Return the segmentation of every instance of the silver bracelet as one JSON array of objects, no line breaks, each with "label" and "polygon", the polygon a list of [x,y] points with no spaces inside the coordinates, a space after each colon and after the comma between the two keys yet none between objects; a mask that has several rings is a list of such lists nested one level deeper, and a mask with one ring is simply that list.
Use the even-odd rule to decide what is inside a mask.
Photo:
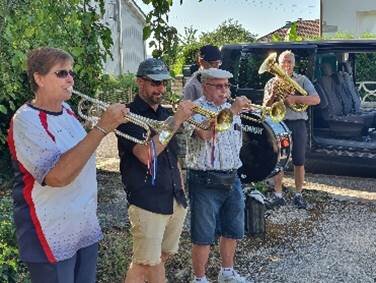
[{"label": "silver bracelet", "polygon": [[107,131],[97,125],[94,125],[94,128],[98,130],[104,134],[105,137],[108,133]]}]

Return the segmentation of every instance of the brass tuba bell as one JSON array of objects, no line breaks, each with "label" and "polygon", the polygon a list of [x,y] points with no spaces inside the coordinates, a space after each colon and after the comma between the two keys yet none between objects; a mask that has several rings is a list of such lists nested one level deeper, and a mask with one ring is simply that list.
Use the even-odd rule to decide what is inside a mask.
[{"label": "brass tuba bell", "polygon": [[[304,89],[295,81],[289,76],[286,73],[276,62],[277,53],[273,52],[263,62],[259,68],[258,74],[262,74],[267,71],[277,77],[276,84],[274,88],[275,92],[273,95],[277,95],[281,100],[284,100],[285,96],[291,93],[296,92],[301,95],[306,96],[308,95],[307,91]],[[293,111],[300,112],[306,111],[309,105],[303,104],[295,104],[289,106]]]}]

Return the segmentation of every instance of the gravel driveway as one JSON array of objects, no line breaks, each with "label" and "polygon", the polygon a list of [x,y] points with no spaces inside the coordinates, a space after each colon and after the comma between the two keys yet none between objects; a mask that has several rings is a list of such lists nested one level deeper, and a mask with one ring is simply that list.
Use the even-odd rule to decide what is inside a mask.
[{"label": "gravel driveway", "polygon": [[[297,210],[291,204],[291,199],[289,193],[287,205],[276,210],[268,211],[266,218],[266,234],[264,238],[245,237],[240,243],[236,256],[236,268],[251,281],[258,282],[376,282],[376,179],[371,179],[307,174],[305,186],[305,196],[309,204],[308,210]],[[106,182],[111,182],[111,188],[119,188],[112,194],[119,202],[100,196],[99,214],[102,220],[102,224],[110,226],[114,223],[119,226],[117,215],[119,211],[126,213],[124,202],[125,195],[119,183],[113,185],[114,181],[119,182],[117,152],[113,137],[111,134],[102,144],[97,153],[98,158],[99,178],[100,188],[106,186]],[[191,266],[189,232],[186,228],[182,235],[179,255],[174,257],[166,266],[169,282],[189,282],[192,273]],[[220,265],[217,247],[213,247],[209,261],[207,275],[214,283]],[[293,178],[289,175],[283,180],[288,192],[293,187]],[[105,175],[112,171],[111,180],[106,180]],[[105,208],[111,206],[111,211]]]}]

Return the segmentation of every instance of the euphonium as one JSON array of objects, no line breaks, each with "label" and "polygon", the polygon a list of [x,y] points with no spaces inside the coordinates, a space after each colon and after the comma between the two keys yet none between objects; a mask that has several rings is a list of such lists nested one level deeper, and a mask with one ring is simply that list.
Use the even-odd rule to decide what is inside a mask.
[{"label": "euphonium", "polygon": [[[108,108],[109,104],[99,100],[86,95],[80,92],[73,90],[72,93],[81,97],[81,99],[78,104],[78,113],[80,117],[92,124],[96,124],[100,118],[97,116],[89,116],[83,112],[83,105],[86,101],[92,103],[92,106],[96,106],[100,111],[104,111]],[[141,140],[117,130],[113,130],[116,134],[124,138],[139,144],[148,144],[151,132],[149,127],[146,122],[142,121],[147,118],[145,118],[130,112],[124,117],[124,122],[128,121],[137,125],[145,129],[146,132],[144,140]]]},{"label": "euphonium", "polygon": [[[280,99],[284,100],[285,96],[292,93],[296,91],[301,95],[306,96],[308,95],[307,91],[304,89],[295,81],[289,76],[286,73],[276,62],[277,53],[274,52],[267,57],[261,65],[258,71],[259,75],[267,71],[278,77],[274,89],[276,93],[272,95],[277,95]],[[292,110],[298,112],[302,112],[307,110],[308,105],[302,104],[295,104],[289,106]]]}]

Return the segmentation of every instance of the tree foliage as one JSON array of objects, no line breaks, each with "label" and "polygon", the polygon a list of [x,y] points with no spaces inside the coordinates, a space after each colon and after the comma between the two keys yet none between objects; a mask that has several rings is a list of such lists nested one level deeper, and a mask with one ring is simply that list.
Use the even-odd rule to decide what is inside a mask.
[{"label": "tree foliage", "polygon": [[206,44],[211,44],[221,46],[225,44],[240,43],[249,43],[255,41],[255,35],[250,32],[243,27],[239,22],[232,19],[228,19],[219,25],[214,31],[210,32],[202,33],[201,38],[200,36],[200,41]]},{"label": "tree foliage", "polygon": [[287,32],[285,37],[284,41],[302,41],[303,39],[302,37],[298,35],[298,29],[297,22],[293,22]]},{"label": "tree foliage", "polygon": [[181,73],[184,65],[196,63],[197,55],[201,47],[207,44],[211,44],[219,47],[228,44],[255,42],[255,35],[248,31],[240,24],[232,19],[228,19],[221,23],[214,31],[201,33],[201,35],[197,36],[197,31],[191,27],[185,29],[185,34],[181,41],[180,49],[176,57],[175,63],[173,66],[174,73]]},{"label": "tree foliage", "polygon": [[[153,57],[158,58],[163,58],[166,63],[171,63],[169,58],[173,57],[176,52],[177,47],[178,43],[178,35],[176,28],[169,25],[168,23],[169,19],[169,15],[170,9],[173,3],[173,0],[143,0],[143,4],[152,5],[153,9],[147,14],[146,19],[146,24],[143,30],[143,35],[144,41],[152,36],[153,36],[153,40],[149,41],[149,47],[153,48]],[[184,0],[180,0],[181,5]]]},{"label": "tree foliage", "polygon": [[12,199],[8,196],[1,196],[0,201],[0,282],[7,282],[11,283],[20,282],[25,282],[27,275],[24,264],[23,266],[19,259],[19,253],[17,248],[16,239],[16,235],[15,228],[13,224],[12,209]]},{"label": "tree foliage", "polygon": [[0,151],[4,153],[6,130],[9,125],[9,120],[13,113],[18,107],[32,96],[25,73],[25,61],[27,53],[32,49],[37,47],[46,46],[61,48],[71,53],[75,60],[74,69],[78,75],[76,79],[76,88],[83,92],[94,93],[99,84],[103,68],[102,64],[106,57],[110,55],[110,48],[112,44],[111,32],[101,21],[104,10],[104,0],[68,0],[64,1],[42,0],[2,0],[0,7],[0,116],[1,129],[0,136]]},{"label": "tree foliage", "polygon": [[[144,4],[154,7],[146,16],[146,25],[143,31],[144,37],[144,41],[152,36],[154,38],[149,43],[149,47],[153,49],[152,56],[158,58],[162,58],[172,69],[174,73],[181,73],[181,66],[188,62],[193,63],[198,49],[193,48],[189,45],[195,46],[197,45],[212,44],[220,46],[226,44],[245,42],[254,42],[255,36],[243,28],[237,21],[233,22],[231,19],[227,22],[222,23],[215,31],[207,33],[203,33],[199,42],[195,41],[195,33],[187,34],[194,37],[188,38],[179,36],[176,29],[168,24],[169,20],[169,13],[174,0],[142,0]],[[181,51],[187,47],[190,50],[187,61],[182,54],[188,51]],[[181,6],[184,0],[179,0]],[[204,0],[196,0],[201,3]],[[195,30],[191,29],[191,32]]]},{"label": "tree foliage", "polygon": [[[153,9],[147,14],[146,19],[147,23],[143,30],[144,40],[148,39],[149,37],[153,36],[153,40],[149,42],[149,47],[153,48],[153,57],[160,58],[164,57],[165,60],[176,55],[176,51],[179,40],[178,33],[176,29],[168,24],[169,20],[169,14],[171,7],[173,4],[173,0],[142,0],[144,4],[148,5],[152,5]],[[178,0],[180,1],[180,5],[183,4],[183,0]],[[202,0],[198,0],[198,2],[202,2]]]}]

